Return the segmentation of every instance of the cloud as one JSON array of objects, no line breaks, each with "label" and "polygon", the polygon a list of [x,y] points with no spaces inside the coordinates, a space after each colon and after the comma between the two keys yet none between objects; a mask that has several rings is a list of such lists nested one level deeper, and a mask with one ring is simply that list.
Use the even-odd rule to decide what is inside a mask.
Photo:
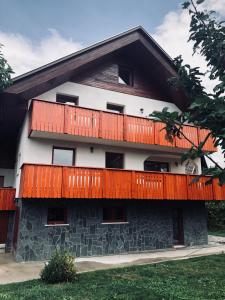
[{"label": "cloud", "polygon": [[205,8],[216,11],[217,12],[222,16],[225,16],[225,0],[210,0],[206,1],[204,5],[205,5]]},{"label": "cloud", "polygon": [[[155,39],[168,54],[173,58],[181,54],[184,59],[184,62],[189,64],[194,67],[200,67],[202,71],[206,71],[207,69],[206,63],[204,58],[196,53],[193,57],[193,43],[191,42],[188,43],[190,18],[189,14],[187,10],[177,9],[179,10],[169,12],[164,18],[162,24],[157,27],[154,34],[152,35]],[[213,0],[208,0],[204,6],[204,8],[217,11],[221,16],[225,16],[225,0],[219,0],[221,1]],[[205,78],[203,82],[207,89],[211,92],[215,83]]]},{"label": "cloud", "polygon": [[73,41],[72,39],[66,39],[60,35],[57,31],[53,29],[49,29],[49,35],[36,43],[24,36],[20,34],[14,33],[8,33],[0,31],[0,43],[4,45],[2,52],[4,56],[15,72],[14,76],[17,76],[31,70],[62,57],[77,51],[82,48],[81,44]]},{"label": "cloud", "polygon": [[[153,37],[166,52],[173,58],[181,54],[183,56],[185,63],[187,63],[194,67],[200,67],[204,72],[207,68],[204,58],[197,54],[193,56],[192,54],[193,52],[192,48],[193,44],[187,42],[189,37],[189,31],[190,17],[187,10],[182,10],[181,8],[174,11],[169,12],[164,18],[162,24],[157,27],[154,34],[152,34]],[[216,11],[220,17],[225,17],[225,0],[207,0],[203,7],[207,9]],[[204,85],[206,86],[207,90],[211,91],[215,84],[206,77],[204,80]],[[219,153],[212,156],[219,163],[225,167],[224,159],[221,153]]]}]

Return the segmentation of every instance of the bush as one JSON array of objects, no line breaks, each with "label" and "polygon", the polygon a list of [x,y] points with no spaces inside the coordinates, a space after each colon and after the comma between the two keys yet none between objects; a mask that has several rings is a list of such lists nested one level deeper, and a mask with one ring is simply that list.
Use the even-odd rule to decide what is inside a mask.
[{"label": "bush", "polygon": [[59,251],[57,250],[52,256],[49,262],[45,264],[45,266],[40,275],[42,281],[43,281],[47,283],[53,283],[70,282],[75,280],[76,278],[76,271],[74,261],[74,257],[69,253],[65,251]]},{"label": "bush", "polygon": [[208,229],[212,231],[225,230],[225,202],[223,201],[210,201],[205,203],[208,211]]}]

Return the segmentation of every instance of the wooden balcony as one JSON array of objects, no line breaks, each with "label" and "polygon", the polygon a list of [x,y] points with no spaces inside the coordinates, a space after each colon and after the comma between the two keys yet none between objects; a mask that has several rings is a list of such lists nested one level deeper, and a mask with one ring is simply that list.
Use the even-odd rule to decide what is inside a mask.
[{"label": "wooden balcony", "polygon": [[[163,146],[183,149],[187,149],[191,147],[190,143],[184,139],[176,138],[172,145],[165,137],[165,130],[163,130],[164,124],[160,122],[154,122],[150,119],[100,111],[51,102],[37,100],[33,100],[30,123],[30,135],[34,132],[42,132],[71,135],[83,137],[102,139],[116,141],[122,141],[131,143]],[[184,132],[189,139],[196,145],[203,141],[208,132],[207,130],[200,130],[199,128],[192,126],[184,126]],[[212,152],[217,151],[213,144],[213,139],[209,138],[203,150]]]},{"label": "wooden balcony", "polygon": [[43,165],[25,164],[22,168],[22,172],[20,190],[20,198],[82,198],[125,199],[167,200],[225,200],[225,187],[221,188],[215,180],[212,185],[204,185],[208,177],[203,177],[196,183],[191,183],[193,176],[169,173],[149,172],[112,169],[91,168],[77,167],[68,167],[48,165]]},{"label": "wooden balcony", "polygon": [[14,210],[16,209],[14,201],[15,197],[15,189],[11,188],[0,188],[0,211],[5,211]]}]

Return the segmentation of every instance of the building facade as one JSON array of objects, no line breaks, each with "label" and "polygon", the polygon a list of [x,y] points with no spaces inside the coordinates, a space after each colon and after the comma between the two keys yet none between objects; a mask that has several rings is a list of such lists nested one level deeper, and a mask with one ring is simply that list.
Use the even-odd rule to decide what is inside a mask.
[{"label": "building facade", "polygon": [[[211,185],[205,185],[206,178],[202,178],[196,183],[191,183],[194,176],[201,173],[202,163],[200,159],[181,163],[182,154],[192,145],[185,140],[176,138],[172,143],[165,138],[164,124],[151,119],[149,115],[154,111],[168,107],[170,111],[182,111],[189,103],[182,91],[174,91],[167,85],[167,78],[177,75],[170,58],[142,28],[138,27],[14,79],[14,83],[1,96],[2,124],[0,128],[2,146],[0,164],[0,224],[0,241],[8,251],[13,251],[18,261],[37,260],[48,259],[56,248],[66,249],[78,256],[88,256],[138,252],[172,247],[176,245],[190,246],[207,244],[207,222],[205,206],[205,200],[224,200],[224,189],[218,186],[216,181]],[[190,125],[186,125],[183,130],[196,146],[202,141],[208,132]],[[205,146],[205,151],[216,152],[211,138]]]}]

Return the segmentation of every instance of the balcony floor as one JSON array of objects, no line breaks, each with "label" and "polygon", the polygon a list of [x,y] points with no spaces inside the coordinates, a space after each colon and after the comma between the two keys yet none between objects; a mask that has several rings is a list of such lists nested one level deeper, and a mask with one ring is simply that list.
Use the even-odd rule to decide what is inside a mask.
[{"label": "balcony floor", "polygon": [[67,134],[54,133],[50,132],[36,131],[32,130],[30,136],[32,138],[39,138],[44,139],[65,141],[72,142],[79,142],[81,143],[101,145],[112,146],[126,148],[139,149],[157,151],[168,153],[180,154],[180,155],[184,153],[186,150],[181,148],[176,147],[176,148],[164,146],[155,145],[130,142],[111,140],[97,138],[91,137],[86,137]]}]

